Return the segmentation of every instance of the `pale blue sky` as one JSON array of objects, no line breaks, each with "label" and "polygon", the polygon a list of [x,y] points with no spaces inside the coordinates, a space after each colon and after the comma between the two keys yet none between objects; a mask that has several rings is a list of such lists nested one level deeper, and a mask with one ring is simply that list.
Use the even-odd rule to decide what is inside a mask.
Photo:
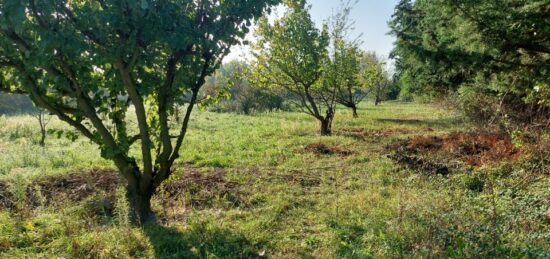
[{"label": "pale blue sky", "polygon": [[[398,0],[358,0],[350,15],[355,22],[355,35],[357,36],[362,33],[363,49],[368,50],[375,51],[380,55],[387,57],[393,48],[394,37],[387,35],[389,31],[388,22],[391,18]],[[340,0],[308,0],[312,7],[312,16],[319,25],[328,17],[338,10],[340,4]]]},{"label": "pale blue sky", "polygon": [[[387,34],[389,31],[388,22],[391,18],[398,0],[358,0],[350,15],[351,19],[355,20],[355,27],[354,38],[362,34],[361,40],[363,41],[362,50],[376,51],[379,55],[387,58],[393,47],[394,38]],[[340,0],[308,0],[312,7],[311,13],[313,18],[320,28],[323,21],[330,17],[332,13],[337,11],[340,5]],[[231,60],[236,58],[240,58],[248,52],[247,48],[238,47],[233,50],[227,60]],[[280,10],[278,14],[283,14]]]}]

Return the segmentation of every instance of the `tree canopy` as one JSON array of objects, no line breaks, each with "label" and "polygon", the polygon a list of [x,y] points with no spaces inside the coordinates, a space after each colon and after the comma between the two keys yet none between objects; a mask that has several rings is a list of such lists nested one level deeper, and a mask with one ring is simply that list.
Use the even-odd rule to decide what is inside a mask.
[{"label": "tree canopy", "polygon": [[270,24],[266,18],[260,20],[258,34],[258,41],[255,47],[256,60],[254,73],[255,83],[261,86],[285,90],[293,97],[297,106],[320,122],[322,135],[329,135],[335,111],[335,88],[322,83],[323,71],[328,55],[327,48],[329,44],[329,35],[326,27],[319,31],[308,12],[310,8],[304,0],[287,0],[288,9],[283,17]]},{"label": "tree canopy", "polygon": [[323,79],[323,83],[329,88],[336,88],[336,94],[335,96],[336,102],[351,109],[354,117],[358,116],[357,111],[359,103],[366,97],[367,93],[366,89],[359,79],[361,50],[358,48],[361,42],[358,38],[354,39],[350,39],[350,32],[354,30],[354,23],[350,18],[350,14],[355,2],[350,0],[341,2],[340,8],[328,21],[330,36],[329,56],[324,69],[325,71]]},{"label": "tree canopy", "polygon": [[[549,109],[548,101],[550,84],[550,27],[547,22],[550,18],[550,4],[545,0],[509,0],[501,1],[465,0],[457,1],[423,0],[416,1],[402,0],[397,6],[391,24],[392,32],[397,38],[393,55],[396,59],[397,72],[407,77],[414,91],[430,95],[457,94],[466,111],[479,111],[494,106],[486,112],[487,116],[497,115],[518,120],[531,120],[541,117],[548,117]],[[471,107],[477,103],[481,103],[480,107]]]}]

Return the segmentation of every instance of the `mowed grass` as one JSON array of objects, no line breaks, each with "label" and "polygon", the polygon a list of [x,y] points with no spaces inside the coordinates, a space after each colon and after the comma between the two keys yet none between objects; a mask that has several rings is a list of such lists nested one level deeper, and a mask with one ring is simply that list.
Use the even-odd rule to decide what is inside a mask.
[{"label": "mowed grass", "polygon": [[[497,165],[449,176],[428,176],[403,168],[387,157],[386,145],[396,140],[419,135],[438,135],[471,129],[458,115],[441,107],[425,104],[388,102],[380,106],[362,105],[359,119],[353,119],[349,110],[339,108],[333,128],[334,136],[322,137],[317,134],[318,126],[315,120],[304,114],[281,112],[249,116],[203,112],[195,112],[172,182],[192,171],[207,174],[213,171],[223,172],[223,180],[231,184],[216,183],[207,188],[205,182],[197,182],[182,191],[188,198],[167,207],[165,197],[155,197],[154,206],[161,220],[158,226],[132,227],[127,223],[123,189],[116,191],[116,206],[113,213],[92,212],[89,205],[107,195],[101,192],[84,201],[30,207],[26,205],[27,190],[35,180],[45,176],[58,176],[95,169],[114,169],[112,163],[101,158],[97,148],[84,139],[73,141],[49,136],[44,149],[37,145],[38,125],[32,117],[0,117],[0,181],[5,182],[16,203],[16,208],[1,210],[0,215],[0,258],[83,258],[250,258],[259,257],[282,258],[378,258],[413,257],[543,257],[549,255],[548,178],[538,181],[526,190],[515,191],[512,196],[506,193],[517,174],[524,169],[508,165]],[[321,143],[342,151],[346,154],[318,154],[307,149],[308,145]],[[472,190],[480,173],[489,176],[480,184],[489,187],[480,192]],[[71,130],[53,118],[49,128]],[[360,138],[350,133],[359,129],[372,133]]]}]

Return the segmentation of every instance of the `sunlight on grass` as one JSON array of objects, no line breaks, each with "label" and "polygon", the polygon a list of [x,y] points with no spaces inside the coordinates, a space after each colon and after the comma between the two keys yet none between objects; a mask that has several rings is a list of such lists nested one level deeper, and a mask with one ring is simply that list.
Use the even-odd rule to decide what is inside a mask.
[{"label": "sunlight on grass", "polygon": [[[163,225],[134,228],[120,222],[121,212],[104,204],[110,197],[110,193],[98,193],[79,202],[29,206],[27,194],[35,179],[77,172],[88,172],[94,168],[113,168],[111,163],[100,158],[98,149],[83,138],[74,142],[49,135],[44,149],[37,145],[38,126],[31,117],[1,117],[0,140],[0,181],[6,183],[16,206],[0,211],[0,258],[61,257],[123,258],[232,257],[243,258],[268,256],[276,258],[315,257],[323,258],[414,257],[468,257],[476,255],[543,255],[548,247],[543,225],[533,225],[533,230],[526,231],[514,221],[532,222],[529,218],[506,213],[518,208],[506,198],[495,199],[489,192],[475,193],[475,180],[466,173],[448,177],[436,176],[428,177],[403,168],[387,157],[386,145],[396,140],[419,135],[439,135],[470,128],[458,116],[434,106],[422,104],[389,102],[379,106],[365,105],[359,110],[360,118],[352,119],[350,111],[338,109],[333,137],[320,137],[316,132],[318,125],[308,116],[298,113],[271,113],[248,116],[199,112],[194,115],[173,180],[187,176],[182,199],[166,208],[161,197],[154,198],[154,208],[163,220]],[[541,201],[547,184],[518,195],[517,202]],[[344,153],[319,154],[307,149],[308,145],[319,143]],[[491,204],[498,205],[498,221],[493,221]],[[63,123],[54,120],[50,128],[69,129]],[[202,174],[207,178],[195,178]]]}]

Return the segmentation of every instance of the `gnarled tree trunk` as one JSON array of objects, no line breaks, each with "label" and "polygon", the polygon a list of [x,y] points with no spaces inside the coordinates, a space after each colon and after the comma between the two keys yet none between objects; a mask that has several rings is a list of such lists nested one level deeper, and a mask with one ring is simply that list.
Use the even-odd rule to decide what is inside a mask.
[{"label": "gnarled tree trunk", "polygon": [[324,118],[319,118],[320,124],[320,135],[323,136],[330,136],[332,133],[332,123],[334,118],[335,112],[334,110],[329,110]]},{"label": "gnarled tree trunk", "polygon": [[332,132],[331,130],[331,126],[329,121],[325,119],[324,119],[320,121],[320,135],[323,136],[330,136]]},{"label": "gnarled tree trunk", "polygon": [[156,217],[151,207],[151,199],[155,191],[152,183],[141,183],[136,177],[131,177],[131,179],[127,179],[126,192],[127,190],[127,197],[130,207],[129,216],[132,223],[138,225],[143,225],[148,223],[152,223],[156,222]]}]

